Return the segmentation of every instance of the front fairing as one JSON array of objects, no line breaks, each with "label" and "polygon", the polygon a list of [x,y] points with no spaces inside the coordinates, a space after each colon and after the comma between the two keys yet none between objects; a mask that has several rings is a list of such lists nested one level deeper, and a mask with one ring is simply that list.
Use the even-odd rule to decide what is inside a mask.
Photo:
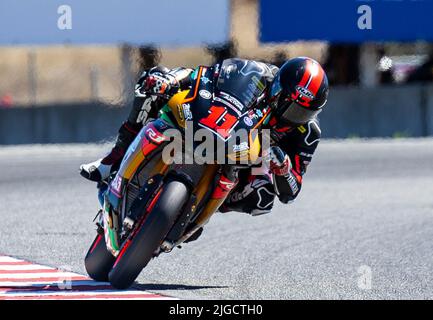
[{"label": "front fairing", "polygon": [[111,181],[104,194],[103,213],[103,223],[106,243],[109,250],[116,256],[119,249],[119,238],[118,238],[123,201],[128,183],[142,163],[151,156],[152,152],[164,143],[167,139],[163,133],[166,129],[170,128],[169,124],[161,119],[156,119],[143,127],[129,147],[123,159],[119,169],[116,175]]},{"label": "front fairing", "polygon": [[142,128],[127,150],[117,173],[109,185],[106,195],[112,207],[119,211],[120,209],[120,203],[123,196],[125,188],[128,182],[133,176],[138,168],[147,157],[157,148],[165,142],[168,138],[163,134],[166,129],[172,128],[168,123],[161,119],[156,119]]}]

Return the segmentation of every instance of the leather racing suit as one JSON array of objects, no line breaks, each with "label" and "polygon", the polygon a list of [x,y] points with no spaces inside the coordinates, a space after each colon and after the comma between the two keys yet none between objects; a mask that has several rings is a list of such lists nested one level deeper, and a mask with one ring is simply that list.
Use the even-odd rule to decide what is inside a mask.
[{"label": "leather racing suit", "polygon": [[[274,154],[280,162],[272,174],[252,175],[250,170],[240,171],[239,182],[218,211],[224,212],[231,211],[245,212],[253,215],[257,215],[270,212],[273,207],[275,196],[284,204],[295,200],[301,189],[303,177],[320,140],[320,129],[318,119],[314,119],[302,125],[295,127],[286,127],[279,125],[277,118],[271,118],[267,125],[271,132],[271,137],[273,144]],[[139,79],[135,87],[135,96],[132,108],[127,120],[121,125],[115,146],[109,154],[100,162],[114,167],[119,164],[128,147],[143,126],[149,119],[156,118],[161,107],[166,103],[168,98],[179,90],[189,88],[194,78],[194,70],[182,67],[169,70],[164,67],[158,66],[144,72]],[[275,66],[255,61],[247,61],[256,64],[267,71],[267,86],[271,83],[279,68]],[[206,68],[212,70],[218,70],[219,64]],[[267,103],[265,98],[262,103]]]}]

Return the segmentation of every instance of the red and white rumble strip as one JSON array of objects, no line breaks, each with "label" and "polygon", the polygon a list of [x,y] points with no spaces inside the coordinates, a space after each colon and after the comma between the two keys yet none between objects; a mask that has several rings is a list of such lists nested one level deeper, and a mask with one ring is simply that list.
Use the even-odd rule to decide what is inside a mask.
[{"label": "red and white rumble strip", "polygon": [[36,264],[22,260],[0,255],[0,300],[63,300],[114,299],[173,299],[171,298],[139,290],[126,290],[122,291],[113,289],[109,283],[96,282],[87,277],[75,273],[64,271],[54,268]]}]

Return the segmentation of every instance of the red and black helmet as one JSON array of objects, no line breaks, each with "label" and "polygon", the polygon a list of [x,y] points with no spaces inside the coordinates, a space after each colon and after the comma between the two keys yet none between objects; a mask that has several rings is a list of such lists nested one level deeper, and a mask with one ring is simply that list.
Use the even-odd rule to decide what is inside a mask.
[{"label": "red and black helmet", "polygon": [[304,124],[318,115],[327,101],[329,89],[328,80],[324,70],[318,62],[310,58],[304,57],[299,57],[287,61],[282,66],[276,75],[271,85],[268,97],[276,119],[287,125],[297,125]]}]

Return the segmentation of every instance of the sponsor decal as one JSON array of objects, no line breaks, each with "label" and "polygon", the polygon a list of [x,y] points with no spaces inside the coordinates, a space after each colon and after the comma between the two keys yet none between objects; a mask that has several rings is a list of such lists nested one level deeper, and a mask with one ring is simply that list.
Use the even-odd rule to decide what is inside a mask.
[{"label": "sponsor decal", "polygon": [[211,99],[212,95],[208,90],[203,90],[205,89],[199,91],[200,96],[204,99]]},{"label": "sponsor decal", "polygon": [[259,118],[254,109],[253,109],[249,111],[248,114],[249,118],[252,119],[257,119]]},{"label": "sponsor decal", "polygon": [[140,111],[138,116],[136,120],[137,123],[141,123],[144,125],[148,117],[148,113],[150,112],[152,106],[152,102],[153,102],[158,98],[155,96],[148,96],[150,97],[146,97],[143,103]]},{"label": "sponsor decal", "polygon": [[221,179],[220,184],[226,188],[226,189],[231,190],[234,188],[235,184],[234,182],[228,181],[222,181]]},{"label": "sponsor decal", "polygon": [[289,174],[287,177],[287,181],[293,194],[296,194],[299,190],[296,179],[292,174]]},{"label": "sponsor decal", "polygon": [[201,82],[203,82],[205,84],[209,83],[210,81],[211,83],[211,80],[205,76],[202,76],[201,78]]},{"label": "sponsor decal", "polygon": [[219,71],[220,67],[220,64],[216,64],[215,67],[214,71],[214,75],[218,75],[220,70]]},{"label": "sponsor decal", "polygon": [[240,110],[242,110],[244,109],[244,105],[238,100],[232,96],[226,93],[221,91],[220,94],[221,98],[225,99],[226,100],[232,104],[237,108]]},{"label": "sponsor decal", "polygon": [[244,123],[248,126],[250,127],[253,126],[253,121],[250,119],[252,118],[250,118],[246,116],[246,117],[243,118]]},{"label": "sponsor decal", "polygon": [[111,184],[111,189],[120,194],[121,192],[122,178],[118,175],[116,175],[116,176],[113,180]]},{"label": "sponsor decal", "polygon": [[253,82],[259,90],[263,91],[266,87],[264,83],[263,85],[263,82],[259,81],[261,80],[259,79],[255,76],[253,76],[252,79]]},{"label": "sponsor decal", "polygon": [[165,137],[159,133],[156,132],[152,129],[154,128],[148,128],[146,131],[146,133],[151,140],[158,144],[165,140]]},{"label": "sponsor decal", "polygon": [[309,90],[305,88],[298,85],[297,87],[296,85],[296,91],[301,95],[308,98],[308,99],[313,100],[315,97]]},{"label": "sponsor decal", "polygon": [[301,133],[305,133],[306,132],[306,128],[302,125],[297,128]]},{"label": "sponsor decal", "polygon": [[232,110],[240,117],[242,116],[242,113],[233,105],[227,101],[218,97],[216,97],[215,96],[214,101],[219,102],[227,106]]},{"label": "sponsor decal", "polygon": [[233,152],[242,152],[250,149],[249,148],[248,142],[245,141],[238,145],[233,145]]},{"label": "sponsor decal", "polygon": [[261,110],[257,109],[256,110],[256,115],[260,118],[264,117],[263,116],[263,112]]},{"label": "sponsor decal", "polygon": [[190,104],[183,104],[182,106],[184,118],[187,121],[192,120],[192,113],[190,109]]}]

